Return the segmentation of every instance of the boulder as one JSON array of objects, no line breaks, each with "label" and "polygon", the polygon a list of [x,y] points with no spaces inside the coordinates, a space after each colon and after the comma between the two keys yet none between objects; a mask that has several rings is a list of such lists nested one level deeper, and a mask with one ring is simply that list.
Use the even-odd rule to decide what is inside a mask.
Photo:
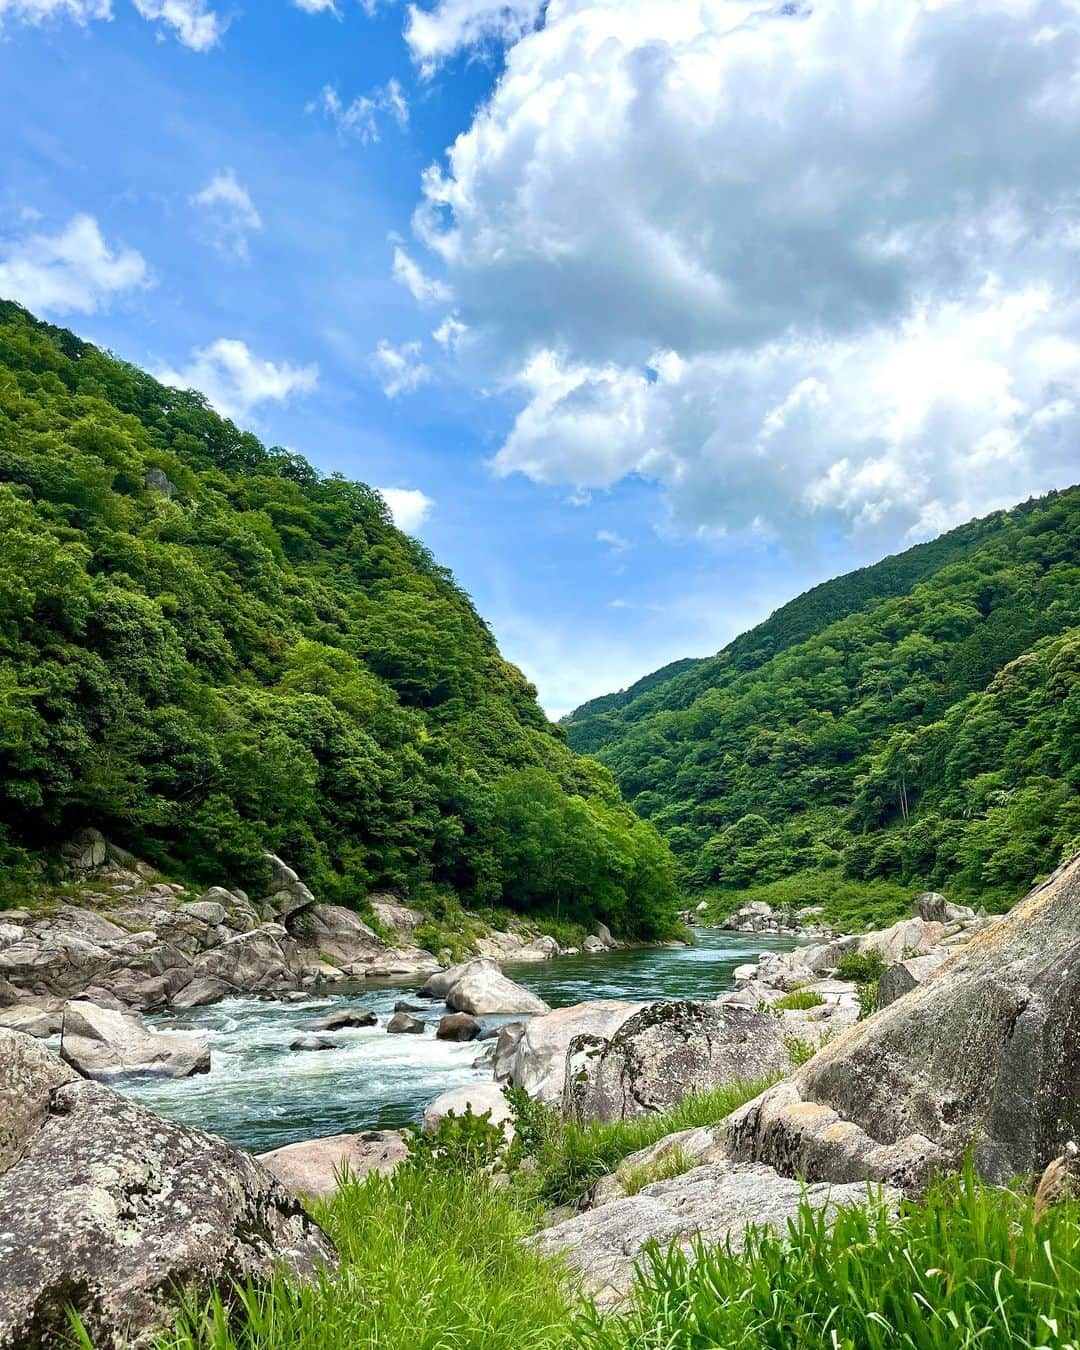
[{"label": "boulder", "polygon": [[[609,927],[605,924],[598,922],[596,925],[596,937],[602,943],[605,948],[614,949],[617,945]],[[699,909],[706,907],[703,901]]]},{"label": "boulder", "polygon": [[463,1115],[470,1109],[477,1116],[490,1113],[490,1123],[508,1125],[512,1118],[512,1112],[500,1088],[492,1082],[480,1082],[450,1090],[442,1094],[425,1109],[422,1122],[423,1131],[432,1132],[448,1114]]},{"label": "boulder", "polygon": [[60,1000],[49,998],[33,998],[8,1007],[0,1007],[0,1025],[11,1030],[17,1030],[44,1040],[60,1031],[63,1019],[63,1005]]},{"label": "boulder", "polygon": [[466,1042],[474,1040],[480,1035],[482,1030],[481,1023],[475,1018],[468,1014],[462,1013],[455,1013],[444,1016],[440,1021],[436,1033],[437,1039],[449,1041]]},{"label": "boulder", "polygon": [[894,1002],[926,979],[948,959],[948,952],[936,951],[922,956],[906,959],[886,967],[878,982],[877,1005],[880,1009]]},{"label": "boulder", "polygon": [[209,926],[215,926],[224,925],[227,917],[227,911],[224,905],[212,900],[201,900],[183,904],[178,907],[176,912],[178,916]]},{"label": "boulder", "polygon": [[558,1009],[541,1017],[531,1019],[518,1034],[505,1027],[508,1039],[505,1047],[501,1037],[496,1053],[496,1074],[502,1073],[515,1086],[524,1088],[529,1094],[548,1104],[558,1104],[562,1101],[567,1053],[571,1042],[578,1035],[593,1035],[605,1039],[613,1035],[624,1022],[640,1009],[640,1005],[611,1000],[596,1000]]},{"label": "boulder", "polygon": [[612,1121],[666,1110],[690,1093],[714,1088],[736,1079],[755,1079],[791,1068],[782,1022],[767,1013],[742,1005],[685,1001],[653,1004],[626,1020],[610,1040],[585,1047],[584,1059],[573,1060],[573,1051],[582,1049],[580,1041],[571,1046],[563,1102],[564,1112],[581,1120]]},{"label": "boulder", "polygon": [[497,961],[520,962],[545,961],[559,954],[558,942],[548,936],[539,936],[527,939],[518,933],[493,930],[476,940],[475,945],[480,956],[491,958]]},{"label": "boulder", "polygon": [[596,936],[589,935],[583,941],[581,950],[586,954],[601,954],[606,950],[602,941]]},{"label": "boulder", "polygon": [[425,1029],[425,1023],[410,1014],[403,1012],[396,1012],[387,1023],[386,1031],[391,1034],[423,1034]]},{"label": "boulder", "polygon": [[419,997],[443,1000],[454,985],[473,967],[481,964],[480,959],[475,958],[432,973],[427,979],[419,991]]},{"label": "boulder", "polygon": [[306,1023],[305,1030],[318,1031],[335,1031],[344,1029],[365,1028],[377,1025],[379,1019],[373,1010],[365,1008],[357,1008],[338,1011]]},{"label": "boulder", "polygon": [[351,1176],[359,1178],[372,1171],[389,1174],[409,1153],[402,1133],[392,1130],[376,1130],[358,1134],[342,1134],[294,1143],[257,1156],[259,1161],[290,1192],[316,1198],[328,1198],[332,1196],[345,1169]]},{"label": "boulder", "polygon": [[495,1030],[496,1045],[492,1061],[495,1081],[504,1082],[510,1077],[515,1055],[525,1030],[526,1023],[519,1021],[513,1021],[504,1024]]},{"label": "boulder", "polygon": [[162,1119],[102,1084],[77,1079],[65,1065],[30,1038],[0,1030],[0,1252],[0,1346],[13,1348],[65,1344],[71,1332],[66,1307],[73,1305],[97,1350],[143,1346],[172,1319],[182,1296],[202,1300],[215,1285],[227,1293],[234,1280],[261,1279],[280,1266],[302,1278],[336,1259],[332,1244],[293,1198],[253,1159],[212,1136]]},{"label": "boulder", "polygon": [[173,996],[172,1007],[186,1009],[213,1004],[236,993],[235,989],[224,981],[215,977],[199,977],[191,981]]},{"label": "boulder", "polygon": [[734,1113],[726,1128],[739,1157],[770,1162],[786,1174],[825,1180],[871,1176],[918,1190],[933,1167],[956,1168],[971,1143],[976,1169],[994,1185],[1042,1169],[1080,1129],[1080,855],[1031,892],[1002,921],[982,931],[923,982],[822,1049],[790,1079]]},{"label": "boulder", "polygon": [[551,1010],[542,999],[504,976],[493,961],[481,958],[471,964],[445,994],[445,1001],[452,1010],[477,1015],[508,1014],[545,1014]]},{"label": "boulder", "polygon": [[589,1208],[597,1208],[623,1197],[631,1177],[662,1168],[676,1160],[684,1163],[684,1172],[726,1156],[726,1145],[714,1127],[694,1127],[673,1133],[625,1157],[614,1171],[603,1177],[595,1184],[589,1196]]},{"label": "boulder", "polygon": [[761,1165],[737,1164],[722,1158],[672,1179],[648,1184],[635,1196],[618,1199],[539,1232],[531,1241],[543,1254],[562,1256],[600,1306],[609,1306],[627,1296],[645,1245],[654,1242],[663,1247],[673,1243],[689,1251],[697,1235],[712,1246],[730,1243],[733,1251],[742,1248],[749,1227],[784,1230],[789,1219],[795,1219],[803,1202],[827,1213],[867,1202],[866,1185],[803,1185]]},{"label": "boulder", "polygon": [[371,896],[369,900],[371,911],[379,923],[398,937],[411,938],[413,933],[425,920],[424,914],[419,910],[410,907],[389,896]]},{"label": "boulder", "polygon": [[353,911],[337,905],[315,904],[290,921],[289,929],[306,953],[314,953],[314,959],[322,958],[330,960],[340,968],[373,960],[386,950],[387,944]]},{"label": "boulder", "polygon": [[949,902],[943,895],[933,892],[926,892],[919,895],[913,903],[913,914],[927,922],[948,923],[973,919],[977,916],[973,908]]},{"label": "boulder", "polygon": [[250,931],[237,933],[216,947],[200,954],[195,960],[191,978],[215,978],[241,992],[256,992],[284,983],[295,984],[301,971],[297,946],[282,924],[267,922]]},{"label": "boulder", "polygon": [[150,1032],[135,1015],[102,1008],[86,1000],[69,1001],[63,1011],[60,1057],[85,1077],[103,1080],[135,1073],[177,1078],[210,1072],[210,1047],[200,1037],[177,1032]]},{"label": "boulder", "polygon": [[415,1014],[425,1011],[425,1008],[420,1005],[414,1004],[404,1000],[400,1000],[395,1002],[393,1010],[395,1013],[402,1012]]},{"label": "boulder", "polygon": [[331,1050],[339,1048],[339,1043],[327,1037],[315,1034],[305,1034],[297,1037],[292,1040],[289,1047],[290,1051],[317,1052]]}]

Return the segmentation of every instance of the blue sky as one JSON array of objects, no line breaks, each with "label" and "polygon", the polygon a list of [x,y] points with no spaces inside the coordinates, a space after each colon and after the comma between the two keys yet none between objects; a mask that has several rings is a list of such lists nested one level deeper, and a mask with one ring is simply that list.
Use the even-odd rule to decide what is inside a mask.
[{"label": "blue sky", "polygon": [[554,715],[683,655],[706,654],[808,585],[1076,476],[1080,364],[1076,174],[1078,12],[1074,0],[838,0],[809,7],[742,0],[516,0],[442,0],[419,7],[371,0],[0,0],[0,117],[5,139],[0,196],[0,291],[173,382],[193,385],[265,439],[385,489],[401,518],[451,567]]}]

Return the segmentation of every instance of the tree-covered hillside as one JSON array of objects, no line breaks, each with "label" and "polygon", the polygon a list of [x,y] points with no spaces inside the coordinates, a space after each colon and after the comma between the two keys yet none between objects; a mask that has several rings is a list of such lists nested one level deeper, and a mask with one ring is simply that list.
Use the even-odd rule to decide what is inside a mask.
[{"label": "tree-covered hillside", "polygon": [[173,390],[10,303],[0,302],[0,868],[10,880],[79,825],[92,824],[139,855],[210,881],[229,880],[259,888],[265,848],[287,856],[322,897],[355,904],[371,887],[398,886],[434,906],[451,893],[471,903],[603,918],[619,931],[647,936],[669,929],[677,902],[671,856],[654,829],[626,809],[607,769],[572,753],[537,705],[533,687],[503,658],[468,598],[422,545],[395,529],[380,495],[362,484],[319,474],[300,456],[264,445],[211,411],[200,394]]},{"label": "tree-covered hillside", "polygon": [[609,765],[634,807],[656,823],[675,849],[687,885],[731,893],[772,883],[774,899],[827,898],[843,881],[929,885],[999,903],[1010,901],[1080,842],[1080,489],[1074,488],[971,523],[934,541],[807,592],[720,653],[608,707],[592,705],[566,719],[570,744]]}]

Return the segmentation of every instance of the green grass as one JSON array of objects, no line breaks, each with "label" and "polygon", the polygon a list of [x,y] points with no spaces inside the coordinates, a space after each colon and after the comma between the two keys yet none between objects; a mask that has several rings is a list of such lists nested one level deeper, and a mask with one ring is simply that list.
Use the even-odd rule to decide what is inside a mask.
[{"label": "green grass", "polygon": [[910,917],[914,898],[923,887],[915,884],[905,885],[884,881],[859,881],[846,878],[837,870],[805,871],[770,883],[754,885],[735,891],[713,891],[705,896],[710,907],[705,919],[713,923],[754,901],[765,901],[775,909],[792,911],[811,905],[824,905],[824,912],[816,921],[837,932],[860,932],[887,927],[903,918]]},{"label": "green grass", "polygon": [[447,1170],[434,1177],[423,1169],[402,1168],[388,1178],[376,1175],[344,1185],[332,1201],[315,1207],[315,1216],[333,1238],[343,1259],[340,1267],[309,1286],[279,1279],[237,1291],[237,1303],[231,1309],[219,1298],[190,1311],[158,1345],[160,1350],[400,1350],[433,1350],[437,1347],[523,1347],[544,1350],[571,1345],[572,1296],[561,1282],[559,1265],[532,1252],[522,1241],[538,1222],[538,1214],[522,1198],[492,1184],[488,1176]]},{"label": "green grass", "polygon": [[675,1148],[656,1161],[627,1168],[622,1175],[622,1187],[624,1195],[631,1196],[638,1194],[645,1186],[657,1182],[673,1179],[687,1172],[698,1164],[680,1148]]},{"label": "green grass", "polygon": [[791,1035],[784,1037],[784,1045],[793,1066],[797,1068],[809,1061],[817,1052],[819,1045],[811,1040]]},{"label": "green grass", "polygon": [[529,1140],[527,1148],[534,1161],[534,1169],[526,1169],[530,1184],[541,1202],[551,1205],[571,1204],[583,1197],[600,1178],[614,1171],[625,1158],[668,1135],[691,1128],[715,1124],[776,1081],[777,1075],[754,1081],[736,1080],[712,1091],[690,1094],[668,1111],[604,1124],[565,1122],[555,1112],[534,1102],[524,1107],[528,1122],[518,1121],[519,1136]]},{"label": "green grass", "polygon": [[825,1000],[821,995],[810,990],[797,990],[786,995],[770,1005],[771,1010],[779,1012],[807,1010],[824,1005]]},{"label": "green grass", "polygon": [[586,1313],[577,1327],[578,1343],[590,1350],[708,1350],[717,1347],[771,1350],[990,1350],[1076,1347],[1080,1342],[1080,1209],[1058,1210],[1033,1229],[1029,1199],[977,1184],[969,1173],[936,1186],[922,1205],[906,1205],[895,1219],[879,1201],[840,1215],[832,1226],[806,1206],[786,1234],[754,1234],[742,1253],[698,1247],[689,1257],[678,1251],[652,1251],[643,1263],[642,1276],[628,1311],[612,1314]]}]

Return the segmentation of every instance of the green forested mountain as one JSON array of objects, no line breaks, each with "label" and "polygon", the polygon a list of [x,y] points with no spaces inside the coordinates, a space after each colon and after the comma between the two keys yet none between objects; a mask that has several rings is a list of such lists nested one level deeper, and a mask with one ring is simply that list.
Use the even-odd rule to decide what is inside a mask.
[{"label": "green forested mountain", "polygon": [[612,702],[597,700],[565,719],[570,744],[609,765],[634,807],[657,824],[675,849],[686,885],[732,893],[772,883],[776,898],[824,898],[843,881],[937,886],[998,903],[1009,902],[1080,843],[1080,491],[1073,488],[966,525],[930,543],[812,589],[711,659],[694,662],[661,681],[649,678]]},{"label": "green forested mountain", "polygon": [[322,896],[350,903],[374,886],[399,886],[434,905],[451,893],[473,903],[598,916],[624,932],[648,935],[669,929],[676,905],[672,857],[654,829],[625,808],[608,770],[571,752],[519,671],[504,661],[469,599],[422,545],[396,530],[378,493],[362,484],[320,475],[301,457],[261,443],[211,411],[199,394],[175,391],[9,303],[0,302],[0,865],[9,879],[80,824],[94,824],[136,853],[206,880],[259,884],[267,847],[288,857]]}]

